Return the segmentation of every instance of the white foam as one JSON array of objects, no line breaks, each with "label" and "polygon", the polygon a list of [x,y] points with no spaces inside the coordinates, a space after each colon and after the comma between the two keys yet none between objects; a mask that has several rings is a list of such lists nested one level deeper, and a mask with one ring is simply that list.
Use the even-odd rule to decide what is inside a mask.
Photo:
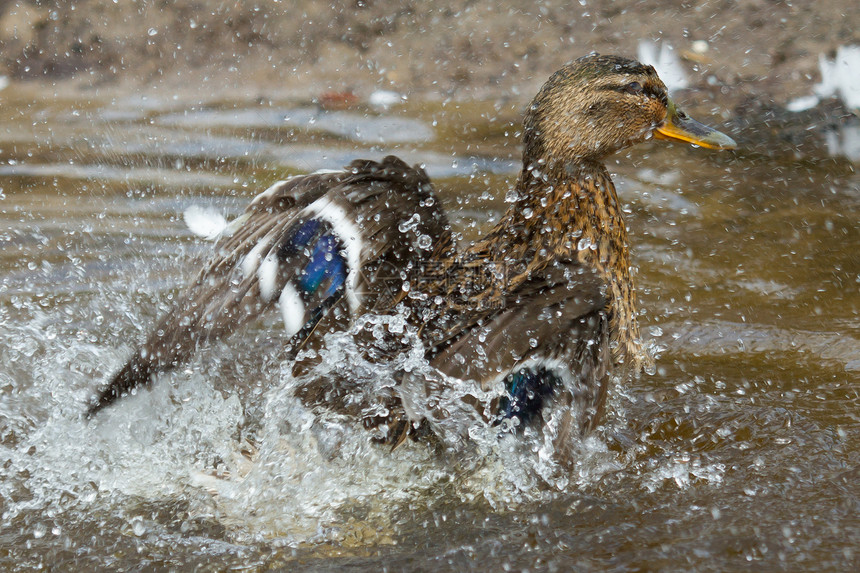
[{"label": "white foam", "polygon": [[299,294],[291,282],[288,282],[283,289],[279,298],[279,304],[282,315],[287,336],[291,337],[301,330],[305,323],[305,306]]},{"label": "white foam", "polygon": [[211,240],[218,238],[227,228],[228,224],[224,216],[214,209],[197,205],[193,205],[184,210],[183,217],[185,222],[191,232],[201,237]]}]

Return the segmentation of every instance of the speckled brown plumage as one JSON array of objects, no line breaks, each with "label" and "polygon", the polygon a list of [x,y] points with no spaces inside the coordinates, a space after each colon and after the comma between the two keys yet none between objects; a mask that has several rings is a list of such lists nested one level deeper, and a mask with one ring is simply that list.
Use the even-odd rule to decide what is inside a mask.
[{"label": "speckled brown plumage", "polygon": [[[546,82],[525,112],[522,170],[513,189],[514,201],[497,225],[482,239],[458,253],[444,215],[424,171],[390,156],[380,162],[356,161],[342,173],[305,175],[276,185],[257,197],[237,223],[235,232],[219,240],[213,260],[110,384],[90,411],[95,412],[159,371],[169,370],[187,358],[201,341],[222,337],[277,303],[282,309],[292,358],[298,348],[321,341],[320,332],[345,327],[360,314],[404,312],[422,339],[426,357],[436,374],[400,372],[378,395],[356,399],[347,383],[305,378],[295,392],[310,405],[335,408],[361,418],[368,427],[382,428],[382,438],[396,445],[408,434],[433,435],[450,445],[467,439],[468,424],[481,417],[487,422],[541,420],[562,455],[574,433],[595,427],[603,410],[611,374],[635,375],[649,359],[640,342],[627,231],[612,180],[603,163],[606,156],[655,135],[723,150],[735,146],[729,138],[695,122],[674,107],[654,69],[623,57],[591,55],[563,67]],[[473,380],[491,396],[489,405],[469,394],[453,401],[444,399],[455,380]],[[398,343],[369,341],[368,351],[379,356],[398,351]]]},{"label": "speckled brown plumage", "polygon": [[[636,296],[631,274],[627,229],[621,214],[614,185],[602,161],[607,155],[650,137],[651,131],[665,119],[667,102],[666,88],[652,67],[614,56],[590,56],[573,63],[555,73],[532,101],[525,116],[523,168],[516,185],[517,199],[493,231],[468,251],[478,256],[519,265],[505,288],[514,288],[526,277],[537,273],[555,258],[574,259],[599,271],[609,286],[607,310],[611,318],[611,336],[615,363],[627,361],[635,372],[649,359],[641,349],[636,313]],[[626,97],[625,90],[634,90],[638,83],[643,97],[635,99]]]}]

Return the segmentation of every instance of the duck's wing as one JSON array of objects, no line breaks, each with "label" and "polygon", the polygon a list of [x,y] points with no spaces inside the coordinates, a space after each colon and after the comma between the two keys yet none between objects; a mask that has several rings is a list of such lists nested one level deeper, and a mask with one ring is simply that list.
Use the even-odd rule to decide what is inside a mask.
[{"label": "duck's wing", "polygon": [[[526,280],[515,291],[498,296],[492,304],[482,301],[479,311],[453,313],[439,333],[429,335],[431,363],[438,371],[453,379],[477,381],[485,391],[495,388],[503,379],[509,395],[492,416],[519,418],[524,422],[533,415],[539,415],[546,397],[551,395],[561,414],[557,432],[562,443],[572,431],[590,429],[599,417],[605,398],[611,357],[609,349],[609,322],[606,312],[605,281],[592,269],[575,262],[558,261],[549,265],[538,275]],[[441,390],[432,386],[451,383],[406,376],[402,396],[407,412],[419,412],[433,424],[435,418],[444,433],[445,422],[440,415],[416,402]]]},{"label": "duck's wing", "polygon": [[604,279],[592,268],[576,263],[558,262],[548,267],[538,276],[526,281],[513,292],[505,293],[491,301],[481,300],[480,304],[485,307],[477,312],[458,312],[453,320],[432,344],[433,364],[447,374],[463,379],[478,381],[486,390],[500,377],[499,372],[509,372],[516,364],[537,353],[561,347],[572,338],[581,339],[576,330],[582,320],[604,309],[606,304]]},{"label": "duck's wing", "polygon": [[423,170],[388,156],[380,162],[359,159],[348,166],[345,171],[298,176],[276,184],[254,199],[244,214],[229,226],[228,233],[215,244],[216,254],[103,391],[89,412],[89,416],[150,379],[153,374],[171,369],[189,358],[200,343],[217,339],[234,332],[277,304],[281,309],[288,341],[295,350],[311,336],[317,324],[333,307],[345,315],[391,308],[402,296],[400,269],[419,274],[426,262],[452,254],[454,246],[447,219]]}]

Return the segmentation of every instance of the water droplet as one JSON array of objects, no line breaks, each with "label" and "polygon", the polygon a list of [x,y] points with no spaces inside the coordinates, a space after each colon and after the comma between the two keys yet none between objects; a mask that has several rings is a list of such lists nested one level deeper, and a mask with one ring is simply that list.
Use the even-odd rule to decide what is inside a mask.
[{"label": "water droplet", "polygon": [[418,244],[419,248],[426,250],[430,249],[432,245],[433,241],[430,236],[425,234],[426,235],[421,235],[418,239]]},{"label": "water droplet", "polygon": [[405,233],[413,230],[421,223],[421,218],[419,214],[415,213],[407,220],[401,222],[398,226],[398,228],[401,233]]},{"label": "water droplet", "polygon": [[516,190],[512,188],[507,191],[505,197],[505,202],[512,203],[518,201],[520,197]]}]

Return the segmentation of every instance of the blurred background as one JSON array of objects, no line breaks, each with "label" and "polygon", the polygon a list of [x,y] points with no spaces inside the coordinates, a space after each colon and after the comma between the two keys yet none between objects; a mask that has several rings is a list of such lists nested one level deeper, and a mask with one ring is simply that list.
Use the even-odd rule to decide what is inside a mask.
[{"label": "blurred background", "polygon": [[0,4],[0,71],[12,78],[57,81],[75,78],[83,85],[166,83],[188,87],[208,78],[210,89],[228,90],[241,89],[275,90],[289,96],[347,87],[362,92],[385,87],[416,94],[531,94],[542,80],[565,62],[592,51],[635,56],[642,40],[663,42],[673,47],[685,64],[690,86],[700,89],[724,89],[719,103],[728,110],[753,98],[761,106],[784,105],[792,99],[811,94],[820,77],[819,56],[832,57],[840,46],[860,43],[860,5],[850,0],[823,0],[816,3],[764,0],[619,1],[615,2],[546,0],[530,3],[501,0],[443,0],[430,4],[406,0],[260,1],[181,0],[172,3],[153,0],[6,0]]}]

